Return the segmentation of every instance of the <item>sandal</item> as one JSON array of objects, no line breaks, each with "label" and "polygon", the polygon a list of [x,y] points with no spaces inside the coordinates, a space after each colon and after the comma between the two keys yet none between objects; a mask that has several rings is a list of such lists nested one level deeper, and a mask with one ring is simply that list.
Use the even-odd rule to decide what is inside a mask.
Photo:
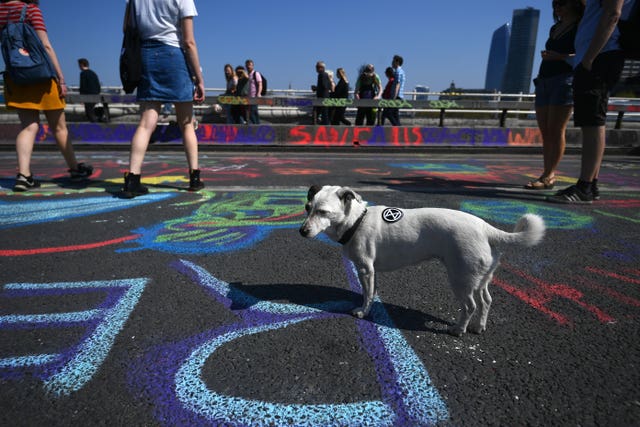
[{"label": "sandal", "polygon": [[535,181],[531,181],[524,186],[525,189],[532,190],[540,190],[553,189],[555,182],[555,177],[542,177],[542,176]]}]

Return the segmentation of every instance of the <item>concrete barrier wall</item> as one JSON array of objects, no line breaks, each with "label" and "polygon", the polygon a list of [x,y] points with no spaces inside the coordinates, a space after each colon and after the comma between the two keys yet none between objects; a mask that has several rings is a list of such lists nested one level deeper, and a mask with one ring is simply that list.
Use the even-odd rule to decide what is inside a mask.
[{"label": "concrete barrier wall", "polygon": [[[530,147],[541,146],[542,142],[539,128],[457,127],[430,127],[408,126],[396,127],[384,126],[362,127],[295,125],[275,125],[269,124],[246,126],[215,124],[200,124],[196,131],[201,145],[269,145],[302,147],[307,146],[319,146],[336,147],[343,146],[402,147],[474,146],[481,147]],[[129,144],[136,127],[134,123],[113,124],[69,123],[68,127],[71,141],[76,144],[101,145],[114,145]],[[631,147],[640,146],[640,130],[623,130],[607,129],[608,146]],[[152,143],[171,144],[181,144],[181,134],[176,124],[161,124],[157,128],[152,139]],[[0,140],[5,144],[14,144],[16,136],[20,129],[19,124],[0,124]],[[37,137],[38,143],[51,144],[55,143],[53,136],[47,125],[43,124]],[[580,130],[571,128],[567,132],[567,145],[581,145]]]}]

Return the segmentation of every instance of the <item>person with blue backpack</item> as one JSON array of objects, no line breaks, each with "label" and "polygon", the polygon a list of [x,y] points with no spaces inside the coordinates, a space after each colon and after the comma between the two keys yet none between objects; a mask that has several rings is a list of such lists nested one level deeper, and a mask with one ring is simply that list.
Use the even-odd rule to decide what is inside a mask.
[{"label": "person with blue backpack", "polygon": [[[87,179],[93,172],[92,166],[77,162],[72,145],[68,138],[68,132],[64,110],[67,87],[54,49],[48,37],[45,23],[37,0],[15,1],[0,0],[0,29],[2,33],[2,50],[5,63],[4,84],[4,94],[7,107],[17,111],[21,127],[16,139],[16,148],[18,164],[18,172],[13,190],[17,192],[27,191],[39,187],[39,182],[35,180],[30,167],[31,158],[40,124],[40,110],[44,113],[57,144],[68,166],[71,179],[77,181]],[[30,59],[31,55],[36,64],[40,63],[45,72],[39,75],[32,74],[37,67],[22,68],[14,59]]]}]

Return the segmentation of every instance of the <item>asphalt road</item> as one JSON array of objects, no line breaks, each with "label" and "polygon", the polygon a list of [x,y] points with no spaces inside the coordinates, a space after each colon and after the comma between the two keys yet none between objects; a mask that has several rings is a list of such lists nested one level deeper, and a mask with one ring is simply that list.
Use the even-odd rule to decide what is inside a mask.
[{"label": "asphalt road", "polygon": [[[156,150],[147,154],[143,178],[152,193],[129,201],[115,197],[127,162],[128,152],[79,152],[78,157],[95,165],[95,178],[82,186],[68,182],[60,155],[41,151],[34,154],[33,171],[43,182],[41,189],[25,194],[12,194],[15,154],[0,152],[0,426],[170,425],[452,425],[581,425],[631,426],[640,423],[640,157],[607,157],[601,173],[602,200],[591,206],[552,205],[544,201],[544,193],[525,192],[520,186],[540,173],[540,155],[427,153],[384,154],[355,149],[351,152],[202,152],[201,160],[206,190],[197,194],[186,192],[184,154]],[[371,203],[402,207],[444,207],[468,211],[503,229],[511,229],[520,215],[531,211],[544,217],[549,230],[542,244],[532,249],[506,247],[492,287],[493,304],[486,333],[455,338],[444,332],[458,314],[442,265],[436,260],[379,276],[379,300],[369,318],[357,321],[347,313],[362,301],[351,265],[342,258],[340,247],[323,239],[306,240],[298,234],[307,188],[314,183],[350,186]],[[573,183],[580,158],[570,155],[561,164],[559,187]]]}]

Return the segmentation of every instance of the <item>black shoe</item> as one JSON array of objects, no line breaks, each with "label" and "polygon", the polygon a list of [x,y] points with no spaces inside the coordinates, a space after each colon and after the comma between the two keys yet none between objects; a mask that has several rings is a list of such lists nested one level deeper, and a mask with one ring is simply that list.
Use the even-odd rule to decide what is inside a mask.
[{"label": "black shoe", "polygon": [[594,199],[593,192],[584,192],[579,189],[577,185],[574,185],[558,192],[552,196],[547,196],[546,200],[550,202],[556,203],[571,204],[591,204]]},{"label": "black shoe", "polygon": [[75,169],[69,169],[70,177],[72,181],[80,181],[86,179],[93,174],[93,166],[83,163],[78,163]]},{"label": "black shoe", "polygon": [[190,170],[189,177],[189,186],[188,190],[191,191],[198,191],[204,188],[204,184],[200,179],[200,172],[199,168],[194,170]]},{"label": "black shoe", "polygon": [[127,172],[126,172],[124,176],[124,185],[122,190],[121,197],[129,199],[137,196],[144,195],[148,193],[148,188],[141,184],[141,175],[137,175]]},{"label": "black shoe", "polygon": [[34,179],[32,175],[28,177],[22,174],[18,173],[16,177],[16,181],[13,188],[13,192],[22,192],[41,187],[40,186],[40,183]]},{"label": "black shoe", "polygon": [[600,195],[598,185],[598,181],[599,180],[595,179],[592,182],[592,191],[593,199],[596,200],[600,200]]}]

